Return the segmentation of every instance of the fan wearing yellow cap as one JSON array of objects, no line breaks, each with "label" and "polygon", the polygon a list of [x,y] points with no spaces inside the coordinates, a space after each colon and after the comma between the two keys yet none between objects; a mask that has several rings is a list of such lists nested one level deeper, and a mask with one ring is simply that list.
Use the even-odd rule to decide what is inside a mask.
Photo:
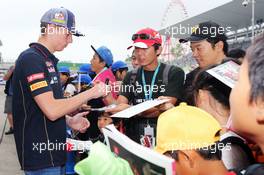
[{"label": "fan wearing yellow cap", "polygon": [[233,174],[233,172],[228,172],[221,160],[221,143],[219,143],[221,127],[217,121],[208,113],[198,108],[191,106],[189,106],[185,103],[181,103],[180,105],[169,110],[161,114],[158,119],[157,128],[157,145],[155,149],[160,153],[175,159],[176,163],[176,174],[179,175],[224,175]]}]

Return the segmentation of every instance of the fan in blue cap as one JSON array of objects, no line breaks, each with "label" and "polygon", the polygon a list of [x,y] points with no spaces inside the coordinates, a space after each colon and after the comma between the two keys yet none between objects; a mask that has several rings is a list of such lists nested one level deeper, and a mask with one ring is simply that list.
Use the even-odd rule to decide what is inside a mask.
[{"label": "fan in blue cap", "polygon": [[59,66],[59,72],[62,73],[66,73],[70,74],[70,70],[69,67],[65,66],[61,66],[60,68]]},{"label": "fan in blue cap", "polygon": [[78,93],[81,92],[85,91],[85,90],[89,89],[90,85],[92,82],[92,81],[91,77],[87,74],[80,74],[71,82],[74,83]]},{"label": "fan in blue cap", "polygon": [[112,71],[114,74],[117,80],[118,81],[122,81],[124,78],[128,70],[128,66],[125,62],[121,61],[117,61],[113,63],[111,67]]},{"label": "fan in blue cap", "polygon": [[95,49],[91,44],[91,47],[99,57],[101,60],[105,62],[107,67],[110,67],[112,65],[113,61],[113,56],[110,49],[109,50],[106,46],[102,46],[97,49]]},{"label": "fan in blue cap", "polygon": [[95,72],[93,72],[91,68],[91,64],[82,64],[79,68],[78,73],[83,74],[87,74],[92,78],[94,78],[95,74]]},{"label": "fan in blue cap", "polygon": [[72,83],[76,83],[80,82],[82,84],[90,85],[90,84],[92,81],[91,77],[89,75],[85,74],[78,74],[80,75],[76,77],[75,80],[72,81]]}]

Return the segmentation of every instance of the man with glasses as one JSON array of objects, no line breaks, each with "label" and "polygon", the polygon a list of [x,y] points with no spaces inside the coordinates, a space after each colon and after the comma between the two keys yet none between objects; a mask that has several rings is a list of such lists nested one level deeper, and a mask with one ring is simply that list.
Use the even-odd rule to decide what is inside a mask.
[{"label": "man with glasses", "polygon": [[58,60],[52,53],[63,50],[68,44],[72,43],[72,35],[81,36],[81,34],[75,31],[75,18],[72,12],[64,8],[54,8],[47,11],[41,18],[41,34],[37,43],[31,43],[29,48],[22,52],[16,62],[13,78],[13,104],[14,132],[18,156],[20,164],[26,175],[48,175],[46,174],[60,175],[65,174],[65,170],[64,166],[66,162],[66,124],[75,130],[83,132],[89,127],[89,121],[84,117],[88,112],[79,113],[72,117],[66,116],[65,115],[77,110],[82,104],[91,99],[106,95],[106,86],[102,83],[95,83],[94,87],[89,90],[79,94],[71,98],[63,99],[63,94],[57,66]]},{"label": "man with glasses", "polygon": [[[118,112],[130,106],[127,104],[135,105],[143,102],[149,100],[160,98],[163,96],[170,99],[170,103],[175,104],[180,97],[184,79],[184,74],[183,70],[175,66],[167,65],[159,61],[158,58],[162,51],[162,39],[160,34],[156,31],[150,28],[144,28],[132,36],[133,44],[128,48],[134,47],[135,56],[140,66],[138,69],[128,72],[123,81],[121,91],[117,101],[119,105],[115,108],[108,111],[111,112]],[[154,140],[157,120],[160,113],[167,109],[163,106],[159,106],[151,109],[143,113],[128,120],[125,125],[126,133],[129,137],[139,143],[149,136],[148,140]]]}]

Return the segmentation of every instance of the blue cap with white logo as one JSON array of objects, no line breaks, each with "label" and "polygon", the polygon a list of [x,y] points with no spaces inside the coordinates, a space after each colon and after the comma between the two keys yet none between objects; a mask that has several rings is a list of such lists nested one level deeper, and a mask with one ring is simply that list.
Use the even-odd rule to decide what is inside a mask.
[{"label": "blue cap with white logo", "polygon": [[110,49],[109,50],[106,46],[102,46],[97,49],[95,49],[91,44],[91,47],[95,52],[106,64],[106,65],[110,67],[112,65],[113,61],[113,56]]},{"label": "blue cap with white logo", "polygon": [[124,62],[119,60],[119,61],[114,62],[111,67],[112,71],[114,72],[120,69],[124,68],[128,68],[127,64]]},{"label": "blue cap with white logo", "polygon": [[73,35],[78,36],[84,36],[84,35],[78,32],[75,28],[75,17],[73,13],[67,9],[62,7],[60,8],[53,8],[49,10],[43,15],[41,19],[41,23],[53,24],[59,26],[67,28]]}]

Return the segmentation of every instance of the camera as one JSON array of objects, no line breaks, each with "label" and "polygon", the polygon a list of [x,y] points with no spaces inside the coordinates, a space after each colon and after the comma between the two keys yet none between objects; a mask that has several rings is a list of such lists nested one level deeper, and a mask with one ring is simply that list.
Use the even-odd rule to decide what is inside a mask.
[{"label": "camera", "polygon": [[247,6],[249,2],[249,0],[243,0],[242,4],[244,7],[248,7]]}]

